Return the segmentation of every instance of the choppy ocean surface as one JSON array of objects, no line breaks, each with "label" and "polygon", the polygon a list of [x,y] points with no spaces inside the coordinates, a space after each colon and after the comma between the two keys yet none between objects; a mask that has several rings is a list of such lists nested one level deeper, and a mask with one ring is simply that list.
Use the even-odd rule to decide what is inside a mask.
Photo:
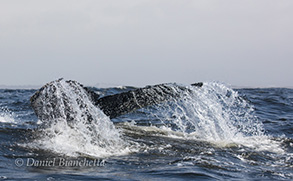
[{"label": "choppy ocean surface", "polygon": [[[293,89],[281,88],[265,88],[233,89],[221,83],[205,82],[202,88],[194,87],[180,98],[159,104],[139,109],[111,120],[99,110],[94,110],[97,117],[90,125],[80,117],[76,117],[77,123],[70,126],[63,121],[47,126],[37,118],[30,105],[30,98],[37,90],[22,90],[0,89],[0,180],[88,180],[92,179],[123,180],[215,180],[293,180]],[[109,95],[135,89],[132,87],[98,88],[91,88],[101,95]],[[78,111],[78,107],[71,105],[74,110]]]}]

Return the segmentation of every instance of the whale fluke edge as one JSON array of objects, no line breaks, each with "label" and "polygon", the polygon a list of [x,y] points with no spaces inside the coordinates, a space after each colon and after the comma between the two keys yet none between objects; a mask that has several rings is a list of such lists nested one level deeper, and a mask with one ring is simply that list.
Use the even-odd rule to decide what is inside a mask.
[{"label": "whale fluke edge", "polygon": [[[94,105],[98,107],[103,111],[105,115],[109,116],[110,118],[114,118],[119,116],[133,111],[137,109],[152,105],[161,103],[167,101],[171,99],[180,97],[182,92],[189,89],[185,87],[172,84],[161,84],[139,88],[118,94],[110,95],[102,97],[89,88],[84,86],[76,81],[72,80],[67,80],[59,79],[48,83],[39,89],[30,99],[32,107],[39,119],[44,120],[58,118],[61,114],[65,115],[67,120],[74,120],[74,115],[70,109],[70,105],[67,101],[70,95],[65,90],[61,91],[59,89],[65,85],[75,91],[73,91],[78,100],[79,106],[83,108],[87,112],[86,106],[81,100],[87,97]],[[61,96],[62,98],[63,109],[60,113],[58,106],[58,102]],[[196,83],[190,85],[202,88],[203,83]],[[90,121],[91,117],[90,113],[84,113]]]}]

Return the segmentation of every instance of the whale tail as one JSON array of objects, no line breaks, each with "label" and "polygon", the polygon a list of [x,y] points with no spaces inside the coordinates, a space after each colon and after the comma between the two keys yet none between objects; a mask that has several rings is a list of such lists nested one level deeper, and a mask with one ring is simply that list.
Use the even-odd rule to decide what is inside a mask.
[{"label": "whale tail", "polygon": [[[87,105],[83,100],[89,100],[111,118],[114,118],[124,114],[128,113],[137,109],[152,105],[161,103],[175,98],[179,98],[184,91],[188,91],[189,89],[185,87],[172,84],[161,84],[137,89],[117,94],[101,97],[93,91],[85,87],[76,81],[70,80],[66,81],[62,79],[59,79],[48,83],[44,86],[31,97],[31,104],[35,112],[40,120],[51,120],[60,118],[64,118],[70,122],[76,117],[76,112],[74,112],[70,105],[73,103],[69,102],[74,95],[76,98],[76,102],[83,112],[82,114],[88,121],[92,121],[92,116]],[[191,85],[194,86],[201,87],[203,83],[196,83]]]},{"label": "whale tail", "polygon": [[[73,121],[78,113],[71,107],[74,105],[80,108],[80,115],[89,121],[93,120],[90,109],[86,101],[88,100],[92,101],[92,97],[97,95],[83,87],[80,83],[71,80],[65,81],[63,79],[59,79],[48,83],[44,86],[31,97],[31,105],[39,119],[43,121],[48,120],[66,119],[69,122]],[[77,98],[73,101],[73,97]]]}]

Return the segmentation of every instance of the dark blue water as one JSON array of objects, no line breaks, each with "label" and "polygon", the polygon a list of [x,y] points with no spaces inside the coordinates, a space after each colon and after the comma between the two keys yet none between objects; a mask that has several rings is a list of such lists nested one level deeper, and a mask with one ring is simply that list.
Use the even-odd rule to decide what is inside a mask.
[{"label": "dark blue water", "polygon": [[[102,148],[96,146],[91,135],[87,135],[87,132],[76,132],[63,125],[52,128],[44,128],[34,113],[30,105],[30,98],[37,90],[0,90],[0,179],[7,180],[84,180],[95,179],[118,180],[199,180],[203,179],[220,180],[293,180],[293,89],[279,88],[253,89],[231,89],[222,84],[212,83],[206,83],[202,89],[196,89],[182,98],[158,105],[147,107],[111,120],[119,131],[123,148],[119,147],[116,151],[106,147]],[[121,87],[103,89],[93,88],[98,94],[107,95],[114,94],[133,89],[133,87]],[[87,144],[82,144],[86,138],[90,140]],[[84,125],[79,125],[81,130]]]}]

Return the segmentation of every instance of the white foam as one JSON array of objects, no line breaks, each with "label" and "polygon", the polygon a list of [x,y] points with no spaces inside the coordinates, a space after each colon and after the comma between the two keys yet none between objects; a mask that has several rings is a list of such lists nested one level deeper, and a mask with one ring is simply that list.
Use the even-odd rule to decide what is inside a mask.
[{"label": "white foam", "polygon": [[9,116],[5,115],[4,116],[0,116],[0,122],[5,123],[15,123],[15,120]]},{"label": "white foam", "polygon": [[13,124],[17,123],[15,119],[15,117],[14,113],[10,111],[6,108],[0,108],[0,122],[3,123],[13,123]]}]

